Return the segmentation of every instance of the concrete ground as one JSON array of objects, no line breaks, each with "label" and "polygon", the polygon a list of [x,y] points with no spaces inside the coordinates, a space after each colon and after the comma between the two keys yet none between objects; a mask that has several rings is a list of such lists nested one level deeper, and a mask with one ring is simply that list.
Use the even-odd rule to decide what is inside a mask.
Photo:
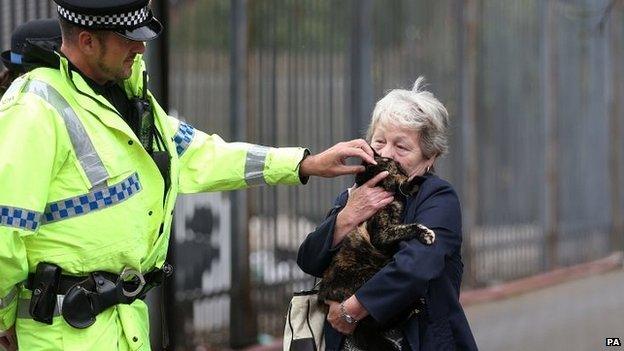
[{"label": "concrete ground", "polygon": [[605,347],[605,337],[618,337],[624,344],[624,270],[618,270],[573,281],[502,300],[473,305],[466,308],[466,313],[480,350],[485,351],[539,351],[543,350],[554,351],[571,351],[624,350],[624,347]]}]

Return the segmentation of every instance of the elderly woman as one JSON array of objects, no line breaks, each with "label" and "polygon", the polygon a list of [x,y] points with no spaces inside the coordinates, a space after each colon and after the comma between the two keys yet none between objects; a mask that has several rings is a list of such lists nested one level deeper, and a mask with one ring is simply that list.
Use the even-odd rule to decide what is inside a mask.
[{"label": "elderly woman", "polygon": [[[462,232],[460,204],[456,193],[451,185],[434,174],[435,161],[448,151],[448,113],[444,106],[429,92],[422,89],[423,78],[419,77],[412,90],[397,89],[390,92],[375,105],[367,136],[372,148],[382,156],[395,159],[411,177],[418,177],[421,182],[419,192],[405,199],[404,223],[421,223],[436,232],[436,243],[427,247],[416,239],[402,243],[393,260],[345,301],[329,302],[329,311],[325,328],[326,350],[359,350],[349,335],[355,330],[358,321],[368,316],[381,323],[388,322],[424,297],[426,311],[410,318],[383,334],[395,344],[397,350],[476,350],[477,347],[459,300],[459,296],[463,267],[461,255]],[[383,172],[365,184],[339,196],[324,222],[306,238],[299,249],[298,264],[305,273],[320,277],[327,268],[345,236],[351,231],[401,194],[391,194],[375,186],[385,176]]]}]

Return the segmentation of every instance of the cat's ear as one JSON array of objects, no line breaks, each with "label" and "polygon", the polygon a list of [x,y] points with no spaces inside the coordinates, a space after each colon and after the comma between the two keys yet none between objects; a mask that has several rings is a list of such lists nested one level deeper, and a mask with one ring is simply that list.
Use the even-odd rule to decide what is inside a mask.
[{"label": "cat's ear", "polygon": [[[372,147],[370,144],[368,144],[371,148],[373,151],[373,157],[376,158],[381,157]],[[361,164],[365,166],[366,166],[370,164],[368,163],[363,159],[362,158],[362,162]]]},{"label": "cat's ear", "polygon": [[[364,160],[363,159],[361,165],[365,166],[365,171],[360,173],[356,174],[355,179],[356,185],[359,186],[365,183],[369,180],[373,178],[379,171],[378,166],[369,163]],[[374,156],[375,158],[380,157],[380,156],[373,148]]]},{"label": "cat's ear", "polygon": [[368,145],[371,146],[372,151],[373,149],[374,157],[381,157],[381,156],[375,149],[374,150],[370,144]]}]

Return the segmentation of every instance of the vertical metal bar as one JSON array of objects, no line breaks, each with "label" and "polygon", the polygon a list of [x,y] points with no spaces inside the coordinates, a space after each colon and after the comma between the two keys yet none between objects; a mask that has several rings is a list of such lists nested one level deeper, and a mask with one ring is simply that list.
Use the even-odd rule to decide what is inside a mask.
[{"label": "vertical metal bar", "polygon": [[621,168],[621,148],[623,147],[620,136],[622,135],[621,131],[620,118],[622,111],[621,99],[622,95],[622,81],[623,77],[621,65],[622,61],[622,31],[623,25],[621,9],[619,6],[614,6],[611,10],[610,22],[606,31],[607,35],[607,44],[605,45],[609,61],[605,68],[610,71],[606,71],[605,75],[610,82],[609,97],[609,107],[610,155],[609,168],[611,191],[611,216],[612,224],[610,241],[612,250],[624,250],[624,216],[622,216],[622,187],[620,183],[621,176],[620,172]]},{"label": "vertical metal bar", "polygon": [[10,14],[10,21],[6,21],[9,23],[8,29],[6,34],[10,40],[10,35],[12,31],[16,27],[19,22],[19,20],[17,16],[18,11],[17,10],[17,0],[11,0],[10,3],[9,7],[11,11],[9,12]]},{"label": "vertical metal bar", "polygon": [[146,60],[149,62],[148,69],[150,80],[149,88],[166,112],[169,106],[168,80],[169,58],[169,49],[168,51],[169,40],[168,36],[170,31],[168,27],[168,0],[153,0],[151,6],[154,16],[159,19],[165,28],[157,40],[152,41],[147,45],[146,52]]},{"label": "vertical metal bar", "polygon": [[[257,332],[257,320],[251,297],[251,289],[249,259],[248,220],[248,210],[247,193],[243,191],[236,191],[231,193],[231,203],[232,273],[230,321],[230,347],[235,348],[241,348],[255,343]],[[247,47],[247,29],[246,0],[231,0],[230,43],[230,112],[231,132],[234,140],[247,140],[247,135],[247,71],[246,67],[248,54]]]},{"label": "vertical metal bar", "polygon": [[[552,44],[550,35],[547,31],[550,27],[550,19],[551,15],[548,11],[550,6],[548,1],[540,1],[537,10],[539,17],[540,34],[539,43],[539,49],[540,61],[539,68],[540,72],[539,77],[540,96],[542,97],[541,105],[542,111],[542,117],[540,120],[542,124],[540,139],[542,141],[544,150],[547,151],[548,139],[548,131],[547,127],[549,124],[551,104],[549,93],[550,91],[549,87],[551,83],[550,78],[550,52]],[[548,182],[548,159],[546,151],[540,158],[540,167],[539,174],[542,181],[539,182],[541,188],[538,195],[539,199],[539,204],[540,222],[543,238],[543,250],[539,260],[541,260],[539,270],[548,270],[548,243],[547,245],[550,223],[549,206],[548,206],[550,186]]]},{"label": "vertical metal bar", "polygon": [[17,10],[20,16],[18,22],[15,24],[21,24],[27,21],[28,20],[27,15],[27,10],[26,8],[27,4],[24,0],[20,0],[22,1],[19,1],[17,7],[20,10]]},{"label": "vertical metal bar", "polygon": [[350,101],[351,109],[350,117],[351,121],[351,137],[359,137],[363,131],[372,110],[373,100],[372,59],[373,40],[372,35],[372,18],[373,0],[355,0],[351,2],[354,17],[352,25],[351,46],[351,76],[350,85],[351,97]]},{"label": "vertical metal bar", "polygon": [[[149,88],[165,111],[168,111],[168,45],[168,35],[169,31],[168,24],[168,0],[153,0],[151,6],[154,16],[162,23],[165,28],[157,40],[150,42],[146,49],[146,60],[150,81]],[[174,279],[170,279],[161,289],[156,289],[146,298],[150,311],[150,341],[153,348],[161,350],[168,344],[172,349],[175,344],[174,322],[176,317],[174,313],[175,295]],[[170,244],[167,256],[168,262],[174,262],[175,244]],[[171,241],[175,243],[175,234],[173,229],[176,225],[172,225]]]},{"label": "vertical metal bar", "polygon": [[[175,292],[176,292],[175,279],[169,279],[163,285],[162,292],[163,296],[162,299],[163,303],[162,314],[163,322],[160,324],[161,330],[163,349],[170,350],[174,350],[176,346],[176,327],[176,322],[179,317],[176,313]],[[157,97],[160,104],[164,111],[169,112],[170,97],[169,90],[169,66],[170,62],[169,45],[169,39],[170,30],[163,30],[155,46],[156,51],[155,55],[160,57],[160,63],[158,69],[158,74],[159,80],[155,82],[154,86],[158,88],[158,93]],[[154,6],[156,15],[160,20],[165,28],[169,28],[170,2],[167,0],[159,0]],[[175,245],[170,243],[167,256],[170,263],[175,261]],[[170,240],[175,237],[175,231],[172,231]],[[171,227],[175,229],[175,217]]]},{"label": "vertical metal bar", "polygon": [[0,47],[5,48],[10,48],[10,39],[9,34],[11,29],[10,22],[11,7],[8,0],[1,0],[0,13]]},{"label": "vertical metal bar", "polygon": [[58,9],[57,5],[53,2],[50,2],[49,12],[52,17],[58,18]]},{"label": "vertical metal bar", "polygon": [[[330,143],[335,142],[336,140],[337,131],[333,122],[334,118],[335,105],[334,98],[334,84],[335,86],[334,71],[335,57],[337,57],[338,50],[337,45],[333,44],[331,33],[335,32],[337,28],[335,24],[336,20],[336,16],[334,11],[330,11],[328,18],[329,23],[328,28],[329,33],[327,42],[328,68],[328,97],[329,111],[328,109],[329,117],[329,131]],[[340,135],[340,139],[344,136]]]},{"label": "vertical metal bar", "polygon": [[558,199],[557,192],[558,184],[557,161],[557,106],[557,90],[558,80],[557,69],[558,59],[555,47],[557,36],[555,16],[556,0],[540,1],[541,11],[541,22],[543,37],[541,42],[542,48],[541,52],[542,58],[540,67],[544,71],[540,75],[543,100],[543,133],[545,149],[543,175],[544,179],[541,183],[543,187],[541,192],[542,196],[541,202],[542,206],[542,225],[544,230],[546,250],[544,260],[544,269],[552,269],[558,265]]},{"label": "vertical metal bar", "polygon": [[477,122],[477,76],[478,44],[479,0],[465,0],[461,6],[460,11],[460,17],[462,24],[459,29],[460,61],[460,108],[462,156],[461,170],[464,175],[462,184],[463,210],[464,252],[468,268],[467,283],[470,287],[476,285],[475,252],[472,241],[472,235],[476,226],[478,209],[478,168],[476,128]]}]

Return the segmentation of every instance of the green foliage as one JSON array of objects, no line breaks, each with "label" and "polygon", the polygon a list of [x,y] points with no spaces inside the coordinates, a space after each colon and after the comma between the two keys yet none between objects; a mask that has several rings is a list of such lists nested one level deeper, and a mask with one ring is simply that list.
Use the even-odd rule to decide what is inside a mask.
[{"label": "green foliage", "polygon": [[249,41],[250,47],[259,48],[274,47],[279,50],[286,49],[293,51],[341,50],[346,48],[348,44],[349,27],[352,1],[344,0],[319,0],[311,1],[289,0],[256,0],[250,2],[248,7],[249,29]]},{"label": "green foliage", "polygon": [[171,31],[170,41],[173,49],[175,50],[195,48],[201,50],[201,48],[222,50],[226,51],[229,50],[230,16],[230,0],[211,0],[209,1],[181,1],[171,7],[170,24],[168,30]]},{"label": "green foliage", "polygon": [[[267,48],[292,51],[311,51],[326,50],[331,51],[348,49],[348,41],[351,29],[352,7],[357,5],[356,0],[315,0],[311,1],[293,0],[252,0],[247,2],[248,44],[250,48]],[[172,6],[170,27],[171,33],[171,44],[174,49],[204,48],[229,51],[230,19],[230,0],[211,0],[209,1],[182,1]]]}]

